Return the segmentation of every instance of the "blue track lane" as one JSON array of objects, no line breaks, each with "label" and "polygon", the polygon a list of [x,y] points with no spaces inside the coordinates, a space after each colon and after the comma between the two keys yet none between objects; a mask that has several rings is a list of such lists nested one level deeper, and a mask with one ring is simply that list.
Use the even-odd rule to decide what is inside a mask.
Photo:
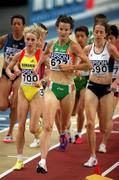
[{"label": "blue track lane", "polygon": [[10,110],[9,109],[3,112],[0,112],[0,130],[2,130],[9,127],[9,116]]}]

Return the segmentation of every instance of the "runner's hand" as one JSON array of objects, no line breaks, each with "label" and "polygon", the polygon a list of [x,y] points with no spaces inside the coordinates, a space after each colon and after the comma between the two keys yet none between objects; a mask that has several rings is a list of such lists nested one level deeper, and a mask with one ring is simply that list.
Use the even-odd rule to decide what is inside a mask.
[{"label": "runner's hand", "polygon": [[38,88],[41,88],[42,86],[42,85],[41,81],[37,81],[33,83],[33,87],[34,86]]},{"label": "runner's hand", "polygon": [[20,69],[16,66],[14,69],[14,73],[17,77],[18,76],[22,73]]},{"label": "runner's hand", "polygon": [[62,71],[70,72],[74,72],[73,66],[70,64],[60,64],[59,66]]},{"label": "runner's hand", "polygon": [[111,87],[111,91],[116,92],[118,85],[119,84],[115,81],[113,82],[112,83],[110,89]]},{"label": "runner's hand", "polygon": [[37,74],[39,66],[40,65],[36,65],[34,69],[34,74]]},{"label": "runner's hand", "polygon": [[10,79],[10,80],[14,80],[16,77],[17,76],[13,73],[9,73],[8,75]]}]

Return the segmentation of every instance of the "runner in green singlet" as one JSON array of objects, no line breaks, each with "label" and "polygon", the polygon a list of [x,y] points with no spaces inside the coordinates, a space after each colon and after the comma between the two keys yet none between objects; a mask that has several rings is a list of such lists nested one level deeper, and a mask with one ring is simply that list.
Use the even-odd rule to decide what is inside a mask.
[{"label": "runner in green singlet", "polygon": [[[38,164],[37,168],[37,172],[40,173],[47,173],[46,160],[50,143],[53,125],[54,123],[56,113],[58,109],[61,109],[62,114],[61,123],[60,145],[58,149],[62,151],[66,149],[68,142],[68,138],[67,133],[66,131],[69,123],[73,108],[74,104],[75,96],[74,85],[74,81],[73,81],[75,70],[79,69],[80,70],[88,70],[92,68],[92,65],[83,51],[79,45],[71,40],[69,37],[72,32],[72,30],[74,26],[74,22],[72,18],[65,15],[60,15],[57,20],[56,23],[56,27],[58,35],[58,39],[54,42],[49,43],[45,52],[47,58],[49,55],[49,62],[50,70],[48,82],[48,86],[44,94],[44,109],[43,113],[44,125],[44,132],[41,138],[41,159]],[[78,57],[81,59],[81,64],[79,64]]]}]

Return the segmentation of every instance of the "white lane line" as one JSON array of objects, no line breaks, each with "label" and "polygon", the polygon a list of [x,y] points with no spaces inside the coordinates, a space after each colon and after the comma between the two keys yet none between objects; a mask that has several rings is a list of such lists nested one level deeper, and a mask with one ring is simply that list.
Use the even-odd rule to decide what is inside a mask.
[{"label": "white lane line", "polygon": [[0,117],[0,121],[6,121],[8,119],[5,117]]},{"label": "white lane line", "polygon": [[0,130],[0,133],[2,133],[8,130],[10,128],[6,128],[2,130]]},{"label": "white lane line", "polygon": [[[33,160],[41,155],[41,153],[37,153],[37,154],[24,161],[24,165],[25,164]],[[12,168],[8,170],[0,175],[0,179],[1,178],[7,175],[12,172],[13,172],[13,169]],[[49,151],[54,149],[58,147],[59,145],[59,143],[55,145],[50,148]],[[85,134],[86,133],[86,129],[85,128],[82,132],[82,134]],[[95,127],[96,129],[98,127],[98,123]]]},{"label": "white lane line", "polygon": [[[37,154],[28,159],[24,161],[25,164],[38,157],[42,154],[40,153]],[[59,145],[59,143],[57,143],[57,144],[51,147],[50,147],[49,151],[54,149],[58,147]]]},{"label": "white lane line", "polygon": [[116,162],[116,163],[111,166],[111,167],[101,174],[102,176],[106,176],[108,174],[113,170],[119,166],[119,161]]},{"label": "white lane line", "polygon": [[4,117],[8,118],[9,116],[9,114],[0,114],[0,118],[3,117]]},{"label": "white lane line", "polygon": [[114,120],[115,119],[119,117],[119,114],[115,114],[117,115],[114,115],[112,119]]},{"label": "white lane line", "polygon": [[[37,153],[37,154],[24,161],[24,165],[25,164],[33,160],[41,155],[41,153]],[[0,179],[12,172],[13,172],[13,168],[10,169],[5,172],[1,174],[0,175]],[[58,147],[59,145],[59,143],[55,145],[50,148],[49,151]]]},{"label": "white lane line", "polygon": [[[111,133],[114,134],[119,134],[119,130],[112,130]],[[96,129],[95,131],[96,133],[100,133],[100,130]]]},{"label": "white lane line", "polygon": [[[9,155],[6,157],[11,158],[17,158],[17,156],[13,156]],[[25,157],[25,156],[22,158],[27,159],[31,157]]]},{"label": "white lane line", "polygon": [[0,175],[0,180],[2,178],[13,171],[13,169],[10,169]]},{"label": "white lane line", "polygon": [[5,123],[3,123],[5,124],[1,123],[0,122],[0,127],[8,127],[10,125]]},{"label": "white lane line", "polygon": [[114,124],[119,124],[119,121],[114,121]]},{"label": "white lane line", "polygon": [[[24,161],[24,165],[25,164],[33,160],[41,155],[41,153],[37,153],[37,154],[28,159]],[[7,175],[12,172],[13,172],[13,169],[12,168],[8,170],[1,174],[0,177],[1,178]],[[49,151],[54,149],[58,147],[59,145],[59,143],[55,145],[50,148]],[[119,114],[115,115],[114,115],[112,119],[116,119],[115,118],[119,117]],[[82,134],[85,134],[86,133],[86,129],[85,128],[82,132]],[[95,128],[99,127],[99,124],[97,124],[96,123]]]}]

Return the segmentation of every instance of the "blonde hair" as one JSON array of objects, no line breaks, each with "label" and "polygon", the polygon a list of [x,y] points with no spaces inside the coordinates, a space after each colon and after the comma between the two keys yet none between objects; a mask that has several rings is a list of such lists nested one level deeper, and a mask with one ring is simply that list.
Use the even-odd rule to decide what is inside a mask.
[{"label": "blonde hair", "polygon": [[25,37],[27,33],[31,33],[35,35],[36,35],[37,39],[38,39],[43,35],[41,34],[46,33],[45,30],[44,30],[36,24],[32,24],[34,25],[28,26],[25,27],[23,32],[24,36]]},{"label": "blonde hair", "polygon": [[33,25],[39,35],[39,37],[43,35],[44,34],[46,34],[46,30],[45,30],[40,26],[39,25],[34,23]]},{"label": "blonde hair", "polygon": [[42,48],[42,42],[43,44],[42,40],[42,36],[43,38],[45,34],[46,36],[47,31],[40,26],[38,25],[40,24],[33,24],[33,25],[36,30],[36,31],[39,35],[38,39],[37,48],[43,49]]}]

